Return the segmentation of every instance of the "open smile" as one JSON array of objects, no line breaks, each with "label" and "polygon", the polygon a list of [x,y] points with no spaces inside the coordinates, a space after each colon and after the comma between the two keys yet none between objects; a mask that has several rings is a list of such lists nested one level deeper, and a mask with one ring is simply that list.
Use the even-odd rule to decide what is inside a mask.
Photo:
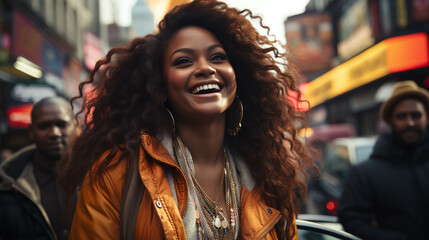
[{"label": "open smile", "polygon": [[206,94],[219,92],[223,89],[223,85],[222,85],[218,83],[208,83],[210,84],[205,84],[196,86],[191,88],[189,91],[190,93],[195,94]]}]

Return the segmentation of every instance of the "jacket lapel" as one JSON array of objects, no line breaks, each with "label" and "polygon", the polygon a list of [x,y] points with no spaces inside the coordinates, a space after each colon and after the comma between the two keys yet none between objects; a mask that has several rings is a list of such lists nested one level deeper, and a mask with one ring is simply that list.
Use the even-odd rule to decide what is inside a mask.
[{"label": "jacket lapel", "polygon": [[164,169],[167,165],[173,168],[174,170],[176,189],[187,189],[187,185],[182,172],[167,151],[157,139],[146,134],[142,135],[143,147],[145,151],[141,151],[139,166],[140,176],[153,201],[154,207],[159,217],[163,227],[166,239],[186,239],[185,229],[182,221],[182,217],[185,214],[188,195],[187,191],[176,192],[178,208],[170,187]]},{"label": "jacket lapel", "polygon": [[272,230],[279,220],[281,216],[281,212],[273,208],[267,206],[261,202],[258,196],[256,189],[254,191],[250,192],[242,186],[241,197],[241,205],[240,228],[242,233],[241,235],[242,239],[261,239],[267,236],[268,233]]}]

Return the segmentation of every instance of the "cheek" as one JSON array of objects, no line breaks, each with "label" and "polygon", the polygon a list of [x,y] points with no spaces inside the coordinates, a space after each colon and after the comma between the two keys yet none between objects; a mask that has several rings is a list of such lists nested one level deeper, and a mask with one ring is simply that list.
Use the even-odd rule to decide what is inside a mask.
[{"label": "cheek", "polygon": [[404,122],[400,121],[396,121],[398,120],[394,121],[393,122],[393,128],[397,130],[402,130],[402,129],[404,126],[405,125]]},{"label": "cheek", "polygon": [[33,141],[36,142],[40,142],[40,140],[45,138],[45,136],[44,132],[40,132],[40,131],[38,132],[34,132],[33,135]]},{"label": "cheek", "polygon": [[181,88],[186,84],[186,76],[184,72],[183,71],[171,70],[167,72],[166,77],[166,83],[167,89],[172,90],[172,89]]},{"label": "cheek", "polygon": [[234,69],[230,66],[222,70],[221,73],[222,76],[228,83],[230,85],[234,88],[236,89],[236,85],[237,85],[236,81],[236,77]]},{"label": "cheek", "polygon": [[173,90],[175,87],[177,81],[176,81],[175,77],[170,74],[170,72],[169,71],[166,75],[165,81],[167,94],[167,97],[170,98]]},{"label": "cheek", "polygon": [[421,120],[421,124],[422,124],[425,129],[427,124],[428,124],[428,122],[427,118],[428,120],[427,116],[423,115],[422,119]]}]

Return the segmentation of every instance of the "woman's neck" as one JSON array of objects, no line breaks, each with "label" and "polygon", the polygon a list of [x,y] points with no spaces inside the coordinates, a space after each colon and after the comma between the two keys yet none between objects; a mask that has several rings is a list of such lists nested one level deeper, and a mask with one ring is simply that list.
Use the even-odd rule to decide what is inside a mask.
[{"label": "woman's neck", "polygon": [[202,126],[188,125],[182,124],[178,124],[177,130],[184,144],[189,150],[192,156],[194,164],[215,164],[223,161],[224,156],[223,147],[224,138],[225,126],[223,122],[216,122],[210,125]]}]

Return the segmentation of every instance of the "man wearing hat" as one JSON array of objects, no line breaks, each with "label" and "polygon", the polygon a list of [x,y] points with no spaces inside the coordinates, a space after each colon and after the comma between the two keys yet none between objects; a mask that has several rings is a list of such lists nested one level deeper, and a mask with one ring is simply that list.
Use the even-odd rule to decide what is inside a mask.
[{"label": "man wearing hat", "polygon": [[351,170],[343,190],[343,194],[339,202],[338,217],[345,230],[366,240],[374,239],[381,240],[429,240],[429,137],[427,128],[429,107],[429,92],[423,88],[419,88],[414,81],[402,81],[394,84],[392,95],[381,105],[380,114],[385,122],[390,125],[392,131],[381,135],[377,141],[369,160],[358,165]]}]

